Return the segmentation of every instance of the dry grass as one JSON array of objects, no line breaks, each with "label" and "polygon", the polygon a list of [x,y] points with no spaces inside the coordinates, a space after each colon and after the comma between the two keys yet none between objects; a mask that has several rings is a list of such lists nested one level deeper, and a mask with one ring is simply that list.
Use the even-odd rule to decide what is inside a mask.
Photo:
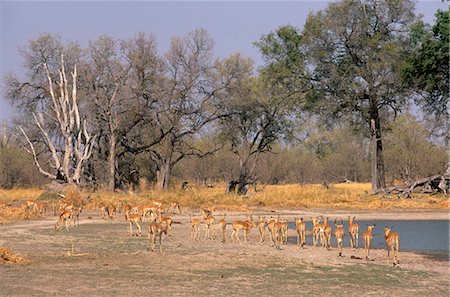
[{"label": "dry grass", "polygon": [[17,254],[13,254],[10,249],[4,247],[0,247],[0,265],[6,263],[14,263],[19,264],[24,262],[24,258],[21,256]]},{"label": "dry grass", "polygon": [[214,206],[218,209],[223,209],[233,211],[247,211],[259,207],[284,208],[308,208],[389,209],[449,209],[449,199],[443,195],[436,195],[432,196],[416,194],[413,199],[401,198],[396,197],[381,199],[377,196],[370,195],[371,185],[367,183],[350,183],[348,184],[337,184],[327,189],[323,186],[318,184],[302,185],[293,184],[289,185],[273,185],[260,187],[257,192],[249,191],[248,195],[243,197],[234,194],[230,195],[225,194],[225,185],[217,185],[213,188],[207,188],[202,186],[194,187],[186,191],[178,190],[173,190],[166,192],[151,190],[131,194],[119,193],[97,192],[90,195],[93,199],[92,207],[97,207],[119,201],[132,204],[143,204],[152,201],[159,201],[166,204],[175,201],[184,207],[193,209]]},{"label": "dry grass", "polygon": [[45,191],[41,190],[43,189],[35,188],[25,188],[5,189],[1,189],[0,187],[0,204],[3,200],[3,202],[10,201],[19,201],[34,200]]},{"label": "dry grass", "polygon": [[[72,201],[76,204],[83,197],[90,195],[92,199],[88,207],[95,208],[111,203],[120,201],[134,205],[148,203],[152,201],[159,201],[165,204],[174,201],[179,203],[182,207],[194,209],[214,206],[218,209],[234,211],[247,211],[259,207],[282,208],[296,208],[371,209],[449,209],[449,196],[441,195],[427,195],[415,194],[413,199],[393,197],[381,199],[377,196],[370,195],[371,185],[367,183],[349,183],[347,184],[336,184],[328,188],[318,184],[301,185],[297,184],[261,186],[256,193],[252,190],[244,197],[233,194],[229,195],[225,194],[225,184],[219,184],[212,188],[207,188],[203,186],[195,186],[188,190],[173,190],[165,192],[153,190],[147,190],[137,193],[123,193],[97,192],[91,193],[81,192],[75,188],[68,187],[65,193],[66,199]],[[33,200],[43,192],[39,189],[0,190],[0,202]],[[22,217],[23,213],[19,208],[9,207],[0,208],[0,221]]]}]

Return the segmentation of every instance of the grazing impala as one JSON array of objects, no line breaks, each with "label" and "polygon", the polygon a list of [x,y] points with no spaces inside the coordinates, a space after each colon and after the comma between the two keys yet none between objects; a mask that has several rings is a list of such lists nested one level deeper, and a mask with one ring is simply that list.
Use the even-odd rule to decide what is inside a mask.
[{"label": "grazing impala", "polygon": [[373,241],[373,236],[372,232],[375,227],[375,225],[371,225],[367,227],[367,231],[365,231],[362,235],[362,237],[365,249],[366,259],[367,260],[369,261],[369,253],[371,245],[372,239]]},{"label": "grazing impala", "polygon": [[232,226],[233,230],[231,235],[232,239],[234,234],[235,236],[235,237],[239,244],[241,244],[239,237],[239,231],[243,229],[244,235],[244,241],[247,242],[247,238],[252,228],[256,227],[256,224],[252,217],[252,215],[250,215],[250,219],[249,220],[241,221],[233,221]]},{"label": "grazing impala", "polygon": [[218,224],[218,228],[220,233],[221,242],[224,243],[225,243],[226,239],[226,222],[225,220],[226,214],[223,214],[222,218],[221,219]]},{"label": "grazing impala", "polygon": [[297,244],[301,246],[301,247],[305,247],[306,241],[306,225],[302,218],[296,218],[295,221],[296,229],[298,237],[297,240]]},{"label": "grazing impala", "polygon": [[343,239],[345,235],[344,224],[341,218],[341,223],[339,224],[336,223],[337,218],[335,218],[334,223],[336,228],[334,232],[338,247],[339,253],[339,257],[343,256],[342,255]]},{"label": "grazing impala", "polygon": [[200,219],[196,218],[193,218],[191,214],[190,217],[192,230],[191,231],[191,235],[193,240],[198,240],[199,238],[199,233]]},{"label": "grazing impala", "polygon": [[153,253],[156,243],[156,236],[158,236],[159,240],[160,253],[162,253],[162,237],[163,233],[167,234],[168,228],[167,224],[163,222],[159,223],[150,223],[148,227],[148,232],[149,248]]},{"label": "grazing impala", "polygon": [[58,230],[60,230],[62,222],[63,224],[63,221],[66,229],[67,230],[69,230],[69,225],[68,227],[69,221],[70,217],[71,219],[72,212],[67,210],[63,210],[60,214],[57,222],[55,225],[55,229]]},{"label": "grazing impala", "polygon": [[390,251],[392,252],[394,261],[393,264],[395,265],[399,264],[398,256],[399,250],[399,236],[396,231],[392,231],[392,227],[387,227],[387,225],[384,229],[384,230],[386,245],[388,253],[388,258],[390,261]]},{"label": "grazing impala", "polygon": [[354,222],[354,221],[356,217],[351,218],[351,216],[348,216],[349,231],[350,237],[350,245],[353,250],[358,249],[359,233],[359,225],[355,223]]}]

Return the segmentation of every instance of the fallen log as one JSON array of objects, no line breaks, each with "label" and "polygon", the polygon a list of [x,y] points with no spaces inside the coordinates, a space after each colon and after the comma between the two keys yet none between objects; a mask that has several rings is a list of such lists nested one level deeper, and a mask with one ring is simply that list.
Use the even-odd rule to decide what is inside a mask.
[{"label": "fallen log", "polygon": [[419,187],[423,187],[421,191],[423,193],[433,193],[442,192],[447,195],[450,182],[450,178],[446,176],[440,175],[433,175],[433,176],[425,178],[418,180],[406,185],[391,187],[382,191],[382,197],[395,193],[399,196],[404,196],[411,199],[412,194],[415,189]]}]

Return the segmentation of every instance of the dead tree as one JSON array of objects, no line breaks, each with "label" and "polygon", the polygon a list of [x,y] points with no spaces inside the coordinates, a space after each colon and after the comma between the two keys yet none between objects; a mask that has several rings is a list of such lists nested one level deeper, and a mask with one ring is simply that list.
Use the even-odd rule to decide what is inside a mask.
[{"label": "dead tree", "polygon": [[396,194],[404,197],[411,198],[413,191],[422,186],[421,193],[435,193],[442,192],[447,195],[450,181],[450,176],[440,175],[433,175],[433,176],[421,179],[407,185],[393,187],[386,189],[381,197],[392,194]]},{"label": "dead tree", "polygon": [[[77,99],[77,71],[76,64],[71,74],[72,78],[72,82],[71,87],[67,80],[63,55],[61,55],[61,68],[59,71],[59,81],[55,89],[48,66],[45,62],[43,65],[47,75],[49,91],[52,100],[50,106],[50,111],[43,113],[33,114],[34,119],[45,146],[51,155],[49,162],[50,167],[54,169],[54,172],[44,169],[41,165],[34,145],[22,127],[19,127],[29,145],[30,150],[26,149],[29,153],[33,155],[35,163],[41,173],[50,179],[79,184],[85,162],[90,158],[94,142],[96,135],[92,136],[88,131],[86,121],[81,119]],[[49,131],[46,127],[44,116],[50,120],[58,129],[61,139],[61,147],[58,147],[55,137],[50,135]]]},{"label": "dead tree", "polygon": [[227,183],[227,188],[226,193],[234,193],[236,192],[236,188],[239,183],[240,182],[236,180],[232,180]]}]

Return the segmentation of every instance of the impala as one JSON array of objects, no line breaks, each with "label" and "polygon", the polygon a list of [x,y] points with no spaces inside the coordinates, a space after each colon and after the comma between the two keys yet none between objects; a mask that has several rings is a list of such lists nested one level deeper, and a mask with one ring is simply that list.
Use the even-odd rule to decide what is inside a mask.
[{"label": "impala", "polygon": [[321,237],[321,233],[320,228],[324,228],[323,223],[320,222],[318,217],[314,218],[311,218],[313,226],[313,235],[312,233],[313,239],[313,244],[315,248],[319,242],[319,240]]},{"label": "impala", "polygon": [[73,225],[77,224],[78,227],[79,225],[79,217],[82,211],[82,206],[78,207],[73,207],[72,211],[72,215],[71,216],[73,221]]},{"label": "impala", "polygon": [[177,202],[171,202],[169,208],[170,213],[174,214],[176,213],[181,214],[181,208],[179,203]]},{"label": "impala", "polygon": [[337,217],[336,219],[335,217],[334,224],[336,228],[334,234],[337,242],[339,253],[339,257],[343,256],[342,255],[343,239],[345,235],[344,224],[341,218],[341,223],[339,224],[336,223]]},{"label": "impala", "polygon": [[150,217],[151,213],[158,213],[157,210],[158,208],[152,204],[150,205],[145,205],[138,207],[138,211],[142,213],[143,217],[144,220],[147,217],[150,221]]},{"label": "impala", "polygon": [[252,215],[250,215],[250,219],[249,220],[241,221],[233,221],[232,226],[233,230],[231,235],[232,239],[234,234],[239,244],[241,244],[239,237],[239,231],[243,229],[244,235],[244,241],[247,242],[247,238],[250,232],[251,228],[257,227],[256,226],[256,224],[252,218]]},{"label": "impala", "polygon": [[323,239],[322,237],[323,241],[322,246],[326,247],[329,250],[331,247],[331,243],[332,229],[328,222],[329,218],[330,217],[325,217],[323,222],[324,228],[322,233]]},{"label": "impala", "polygon": [[125,214],[127,213],[131,213],[132,207],[130,204],[126,204],[122,206],[122,208]]},{"label": "impala", "polygon": [[206,217],[204,217],[204,223],[206,224],[207,228],[205,231],[205,239],[211,239],[211,238],[215,239],[215,226],[214,228],[215,219],[213,215],[211,214],[210,214]]},{"label": "impala", "polygon": [[276,222],[273,224],[272,233],[272,237],[274,240],[274,244],[276,249],[279,250],[281,249],[281,245],[283,241],[283,229],[284,227],[282,222]]},{"label": "impala", "polygon": [[117,209],[115,205],[111,204],[107,206],[106,211],[110,220],[113,220],[115,217],[117,213]]},{"label": "impala", "polygon": [[29,201],[27,201],[21,204],[21,207],[22,209],[26,214],[31,213],[39,213],[38,208],[36,202],[27,200]]},{"label": "impala", "polygon": [[136,225],[137,230],[139,233],[139,235],[136,231],[136,236],[141,236],[142,236],[141,228],[139,223],[140,223],[142,219],[142,215],[138,214],[134,214],[127,212],[125,214],[126,221],[130,222],[129,223],[129,235],[132,236],[133,236],[132,226],[135,225]]},{"label": "impala", "polygon": [[367,227],[367,231],[365,231],[362,235],[362,237],[365,249],[366,259],[367,260],[369,260],[369,253],[371,245],[372,239],[373,241],[373,236],[372,232],[375,227],[375,225],[371,225]]},{"label": "impala", "polygon": [[295,221],[296,229],[298,237],[297,238],[297,244],[303,247],[305,247],[306,241],[306,224],[303,220],[303,218],[296,218]]},{"label": "impala", "polygon": [[269,220],[268,220],[267,224],[269,232],[270,240],[272,245],[275,245],[275,238],[273,237],[274,231],[273,233],[274,226],[279,220],[279,216],[276,218],[272,218]]},{"label": "impala", "polygon": [[226,222],[225,220],[226,214],[223,214],[222,218],[221,219],[218,224],[218,228],[220,233],[221,241],[223,243],[225,243],[226,239]]},{"label": "impala", "polygon": [[355,223],[354,222],[354,221],[356,217],[351,218],[351,216],[348,216],[349,229],[350,239],[350,245],[353,250],[358,249],[359,241],[359,225]]},{"label": "impala", "polygon": [[162,222],[160,223],[150,223],[148,227],[148,228],[149,250],[150,248],[153,253],[156,243],[156,237],[157,235],[159,239],[159,243],[160,251],[162,254],[162,237],[163,233],[167,234],[168,229],[168,225],[166,223]]},{"label": "impala", "polygon": [[72,212],[67,210],[63,210],[60,214],[57,222],[55,225],[55,229],[58,230],[60,230],[62,222],[63,224],[63,221],[66,229],[67,230],[69,230],[69,225],[68,227],[69,221],[70,217],[71,219]]},{"label": "impala", "polygon": [[46,202],[35,202],[35,208],[38,213],[44,215],[46,214],[46,211],[48,203]]},{"label": "impala", "polygon": [[397,232],[393,231],[392,232],[392,227],[387,227],[387,225],[384,229],[384,230],[386,245],[388,253],[388,258],[390,261],[390,251],[392,252],[394,260],[393,264],[395,265],[399,264],[398,256],[399,250],[399,236]]},{"label": "impala", "polygon": [[215,211],[215,207],[214,206],[209,209],[207,208],[201,209],[201,213],[204,218],[210,215],[213,215],[211,214]]},{"label": "impala", "polygon": [[282,244],[285,244],[286,246],[288,239],[288,225],[287,220],[283,220],[278,223],[280,223],[282,228],[281,231],[281,238]]},{"label": "impala", "polygon": [[266,220],[264,217],[263,217],[259,217],[258,227],[260,235],[260,242],[262,245],[265,239]]},{"label": "impala", "polygon": [[193,240],[198,240],[199,238],[199,233],[200,219],[196,218],[193,218],[191,214],[190,217],[192,230],[191,231],[191,235]]},{"label": "impala", "polygon": [[158,217],[159,222],[166,225],[166,232],[165,232],[170,239],[172,239],[172,218],[168,217],[163,217],[160,213]]}]

